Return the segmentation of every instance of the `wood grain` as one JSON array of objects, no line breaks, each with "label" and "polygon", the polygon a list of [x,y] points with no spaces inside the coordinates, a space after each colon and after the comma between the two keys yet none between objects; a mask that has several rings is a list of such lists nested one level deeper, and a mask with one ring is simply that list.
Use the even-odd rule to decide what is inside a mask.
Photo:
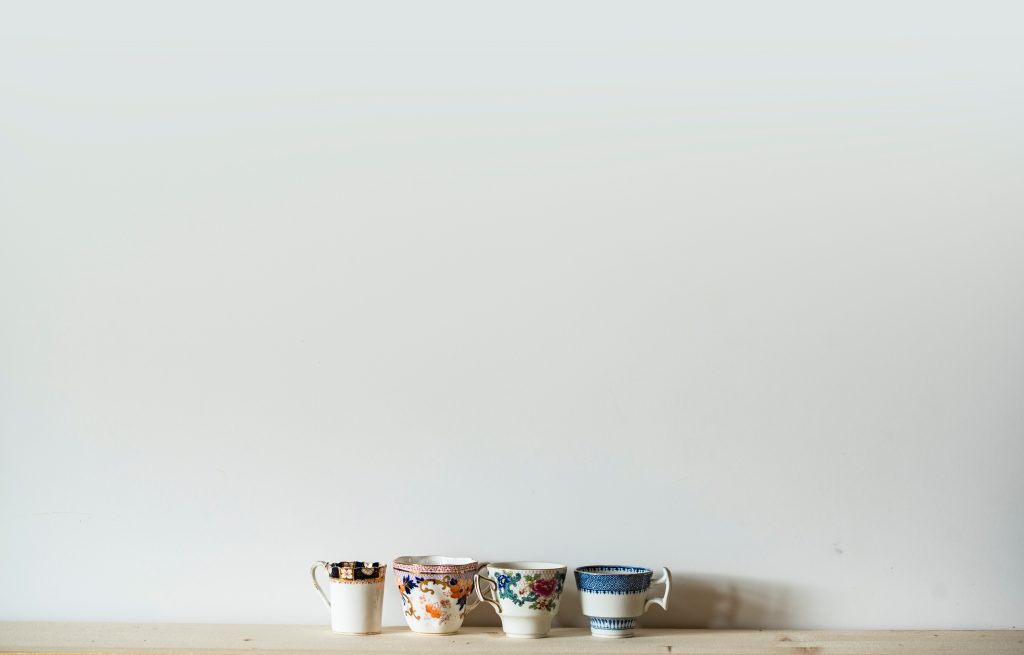
[{"label": "wood grain", "polygon": [[385,628],[383,635],[364,637],[335,635],[325,626],[11,622],[0,622],[0,652],[15,653],[181,655],[258,655],[262,653],[287,653],[320,655],[326,652],[351,654],[400,653],[496,653],[579,654],[583,653],[740,655],[837,654],[863,655],[966,654],[1024,654],[1024,631],[813,631],[791,630],[690,630],[642,629],[635,638],[619,640],[595,639],[585,629],[555,628],[547,639],[523,640],[505,638],[498,628],[465,628],[454,636],[424,636],[414,634],[404,627]]}]

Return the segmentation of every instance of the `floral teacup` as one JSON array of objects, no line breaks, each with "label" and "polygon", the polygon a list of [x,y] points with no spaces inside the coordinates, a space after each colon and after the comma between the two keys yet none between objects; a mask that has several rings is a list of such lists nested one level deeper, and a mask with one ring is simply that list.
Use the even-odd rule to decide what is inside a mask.
[{"label": "floral teacup", "polygon": [[[478,575],[477,595],[483,600],[494,605],[501,618],[503,630],[509,637],[532,638],[546,637],[550,630],[553,617],[557,614],[567,569],[566,565],[544,562],[519,561],[494,563],[485,566],[493,578]],[[493,599],[484,597],[481,581],[487,581],[492,587]]]},{"label": "floral teacup", "polygon": [[393,566],[395,579],[402,599],[406,622],[412,631],[423,634],[453,634],[459,630],[467,614],[478,606],[479,600],[473,596],[475,575],[482,565],[467,557],[423,556],[403,556],[394,560]]}]

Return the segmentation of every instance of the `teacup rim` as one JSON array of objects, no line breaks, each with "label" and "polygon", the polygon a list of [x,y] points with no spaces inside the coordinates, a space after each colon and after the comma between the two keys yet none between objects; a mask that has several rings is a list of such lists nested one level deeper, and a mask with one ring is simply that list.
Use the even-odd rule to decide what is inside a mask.
[{"label": "teacup rim", "polygon": [[[474,559],[469,557],[456,557],[440,555],[409,555],[397,557],[393,562],[393,568],[397,570],[420,573],[456,573],[475,572],[483,566]],[[445,560],[435,562],[425,563],[415,560],[423,560],[425,559]]]},{"label": "teacup rim", "polygon": [[327,568],[352,569],[380,569],[385,568],[389,565],[385,562],[365,560],[343,560],[336,562],[324,562]]},{"label": "teacup rim", "polygon": [[491,562],[486,565],[489,571],[497,570],[518,571],[554,571],[567,570],[567,565],[558,563],[530,560],[521,560],[517,561],[513,561]]},{"label": "teacup rim", "polygon": [[[575,572],[589,575],[602,576],[615,576],[620,577],[636,575],[653,575],[653,570],[649,568],[645,567],[625,565],[588,565],[575,568]],[[624,569],[617,572],[613,569]],[[593,569],[604,569],[602,570],[591,570]]]}]

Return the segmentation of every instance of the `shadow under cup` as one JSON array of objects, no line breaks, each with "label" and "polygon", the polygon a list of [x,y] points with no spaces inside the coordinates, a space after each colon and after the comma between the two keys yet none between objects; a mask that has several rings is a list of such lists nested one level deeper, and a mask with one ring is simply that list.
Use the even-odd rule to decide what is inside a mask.
[{"label": "shadow under cup", "polygon": [[[501,619],[503,630],[507,636],[521,638],[542,638],[549,633],[553,619],[560,607],[560,598],[567,570],[566,565],[544,562],[517,561],[492,563],[485,566],[490,578],[482,574],[477,576],[477,593],[480,599],[492,605]],[[489,588],[489,598],[483,591],[484,582]]]}]

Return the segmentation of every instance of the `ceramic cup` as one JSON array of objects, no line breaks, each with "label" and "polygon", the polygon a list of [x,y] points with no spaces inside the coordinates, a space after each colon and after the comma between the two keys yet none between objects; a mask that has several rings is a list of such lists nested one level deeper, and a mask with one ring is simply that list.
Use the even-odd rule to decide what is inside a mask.
[{"label": "ceramic cup", "polygon": [[[347,561],[332,563],[318,561],[311,565],[310,572],[314,586],[331,612],[331,625],[334,632],[346,634],[377,634],[381,632],[384,584],[386,566],[375,562]],[[317,580],[316,573],[319,568],[327,569],[330,592],[330,599]]]},{"label": "ceramic cup", "polygon": [[473,596],[475,576],[482,565],[467,557],[427,556],[403,556],[394,560],[393,565],[395,578],[402,601],[406,621],[412,631],[421,634],[454,634],[462,626],[465,616],[479,605],[479,600]]},{"label": "ceramic cup", "polygon": [[[547,636],[553,619],[559,608],[567,567],[561,564],[529,561],[490,563],[486,567],[491,578],[478,573],[476,591],[480,599],[493,605],[500,616],[504,632],[508,637],[529,638],[539,638]],[[485,596],[482,582],[489,583],[491,599]]]},{"label": "ceramic cup", "polygon": [[[575,569],[575,581],[580,594],[582,613],[590,619],[592,636],[618,638],[633,636],[638,618],[653,605],[658,605],[666,610],[671,589],[671,573],[664,567],[660,576],[652,582],[653,571],[649,568],[625,566],[586,566]],[[665,583],[664,595],[660,598],[646,598],[646,593],[651,584]]]}]

